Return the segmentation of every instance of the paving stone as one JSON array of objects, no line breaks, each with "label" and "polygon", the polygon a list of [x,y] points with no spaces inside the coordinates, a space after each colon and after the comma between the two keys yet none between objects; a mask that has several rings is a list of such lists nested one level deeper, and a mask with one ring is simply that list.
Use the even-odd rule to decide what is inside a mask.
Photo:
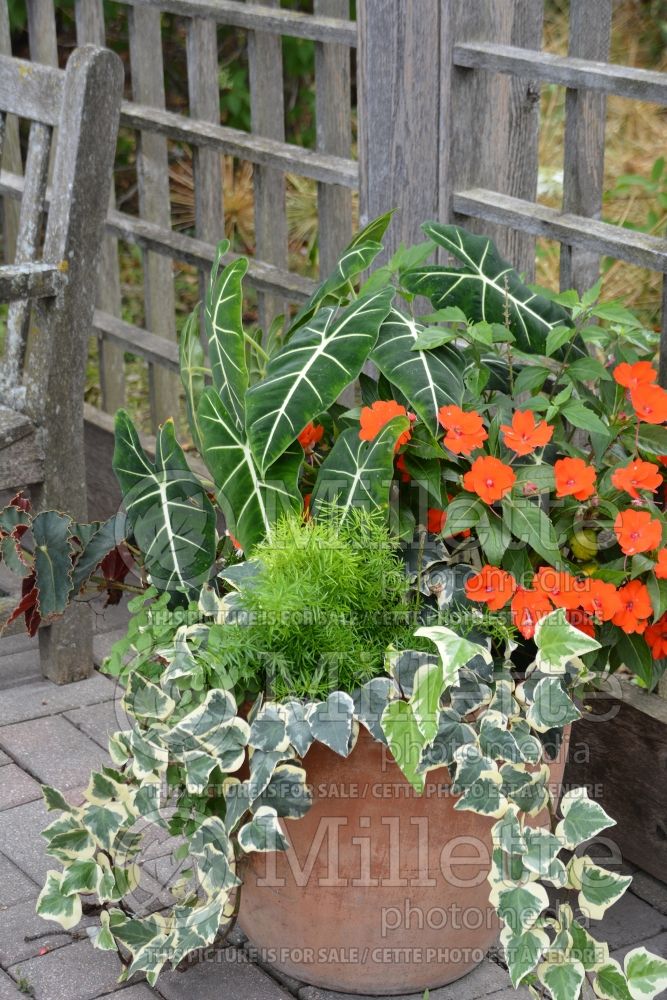
[{"label": "paving stone", "polygon": [[633,881],[630,887],[629,891],[651,905],[656,910],[665,916],[667,913],[667,885],[645,872],[637,870],[633,875]]},{"label": "paving stone", "polygon": [[101,748],[78,730],[74,725],[61,716],[31,720],[0,728],[0,745],[22,766],[40,781],[57,787],[62,790],[82,787],[87,784],[91,769],[109,762]]},{"label": "paving stone", "polygon": [[120,697],[114,701],[103,702],[97,705],[89,706],[64,713],[66,718],[74,725],[99,745],[106,750],[109,737],[113,732],[130,728],[130,723],[120,701]]},{"label": "paving stone", "polygon": [[[5,967],[14,966],[38,956],[40,949],[46,948],[50,951],[71,945],[73,941],[86,936],[85,926],[97,924],[97,918],[92,916],[84,917],[79,925],[70,933],[64,932],[54,921],[46,921],[35,912],[36,897],[5,909],[0,909],[0,964]],[[33,937],[36,939],[25,941],[26,937]]]},{"label": "paving stone", "polygon": [[0,854],[0,908],[5,908],[26,900],[35,898],[39,892],[39,888],[35,882],[19,869],[6,857]]},{"label": "paving stone", "polygon": [[608,943],[611,951],[653,937],[667,929],[667,917],[627,890],[623,897],[607,911],[602,921],[592,923],[590,929],[595,938]]},{"label": "paving stone", "polygon": [[11,758],[6,754],[2,751],[0,751],[0,767],[5,765],[11,763]]},{"label": "paving stone", "polygon": [[93,634],[93,661],[96,667],[101,667],[111,652],[113,647],[117,641],[125,637],[127,629],[125,625],[124,627],[110,631],[104,631]]},{"label": "paving stone", "polygon": [[193,966],[184,972],[170,971],[163,974],[158,981],[158,990],[166,1000],[219,1000],[223,997],[227,1000],[288,1000],[289,994],[274,980],[255,965],[249,962],[243,953],[231,948],[217,951],[213,959]]},{"label": "paving stone", "polygon": [[96,672],[86,680],[60,686],[45,680],[35,683],[20,685],[3,691],[0,701],[0,726],[5,726],[26,720],[38,718],[113,699],[116,685],[109,679]]},{"label": "paving stone", "polygon": [[45,840],[39,833],[56,817],[56,813],[48,813],[42,800],[37,801],[0,812],[0,851],[22,871],[29,876],[41,886],[45,878],[47,869],[57,867],[55,860],[47,858],[45,851]]},{"label": "paving stone", "polygon": [[[482,963],[464,977],[448,985],[429,990],[429,1000],[477,1000],[488,995],[496,996],[510,985],[508,974],[500,967],[486,958]],[[299,1000],[352,1000],[351,995],[308,986],[303,986],[298,993]],[[421,992],[403,995],[403,1000],[422,1000],[423,990]],[[355,1000],[372,1000],[369,996],[355,995]],[[511,990],[511,995],[520,997],[522,993]],[[396,965],[396,975],[400,978],[400,966]]]},{"label": "paving stone", "polygon": [[8,971],[14,978],[20,973],[34,989],[35,1000],[89,1000],[114,991],[121,968],[117,956],[110,952],[95,951],[88,940],[82,940],[10,967]]},{"label": "paving stone", "polygon": [[25,1000],[25,994],[21,994],[18,989],[15,982],[0,969],[0,1000]]},{"label": "paving stone", "polygon": [[41,790],[39,784],[23,770],[14,763],[10,763],[0,769],[0,811],[41,798]]},{"label": "paving stone", "polygon": [[[159,994],[143,983],[124,989],[120,989],[112,994],[106,994],[99,1000],[104,1000],[112,996],[118,1000],[154,1000],[159,999]],[[2,1000],[2,996],[0,993],[0,1000]],[[196,998],[191,998],[191,1000],[196,1000]]]},{"label": "paving stone", "polygon": [[627,946],[612,952],[612,956],[622,964],[627,953],[638,947],[643,946],[650,952],[652,952],[664,958],[667,958],[667,933],[662,933],[655,936]]}]

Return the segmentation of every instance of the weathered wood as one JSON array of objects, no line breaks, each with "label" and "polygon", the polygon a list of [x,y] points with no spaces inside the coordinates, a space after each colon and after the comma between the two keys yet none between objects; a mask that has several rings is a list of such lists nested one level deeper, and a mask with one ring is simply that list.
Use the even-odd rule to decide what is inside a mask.
[{"label": "weathered wood", "polygon": [[[569,88],[566,93],[566,116],[564,150],[563,211],[599,220],[601,215],[604,174],[604,156],[606,109],[606,97],[603,93]],[[569,46],[568,51],[570,56],[598,61],[608,59],[611,36],[612,0],[570,0]],[[594,252],[573,248],[563,243],[560,256],[560,289],[574,288],[581,294],[596,283],[599,277],[600,257]]]},{"label": "weathered wood", "polygon": [[357,32],[355,22],[307,14],[279,8],[266,10],[260,4],[251,2],[240,3],[236,0],[123,0],[127,5],[156,7],[163,11],[185,16],[195,16],[214,19],[219,23],[251,30],[255,30],[324,42],[335,42],[352,47],[357,44]]},{"label": "weathered wood", "polygon": [[[22,161],[17,117],[10,115],[4,115],[4,135],[2,157],[2,163],[5,168],[15,173],[22,173]],[[6,197],[2,205],[2,234],[3,264],[13,263],[19,222],[19,206]],[[0,55],[12,56],[8,3],[0,2]]]},{"label": "weathered wood", "polygon": [[[285,115],[283,89],[282,39],[278,36],[254,30],[248,36],[248,52],[252,130],[254,134],[282,142],[285,138]],[[256,164],[253,171],[254,197],[255,252],[259,259],[283,268],[287,261],[287,238],[286,193],[284,174],[276,168]],[[260,326],[266,333],[275,317],[285,312],[285,301],[278,296],[261,293],[258,301]],[[269,8],[280,8],[280,0],[259,0],[260,4]]]},{"label": "weathered wood", "polygon": [[[661,779],[667,768],[667,702],[655,695],[642,692],[628,682],[614,676],[606,683],[609,692],[586,698],[589,709],[573,727],[569,760],[565,773],[565,785],[569,788],[585,784],[590,793],[616,821],[616,825],[604,833],[604,838],[618,846],[625,860],[633,861],[658,878],[663,878],[667,865],[667,782]],[[637,766],[637,761],[650,761],[652,766]],[[631,753],[620,753],[620,748],[630,749]]]},{"label": "weathered wood", "polygon": [[177,373],[179,372],[179,358],[178,345],[166,339],[100,310],[96,310],[93,319],[94,326],[104,343],[111,343],[119,347],[124,351],[128,350],[142,357],[150,363],[159,364]]},{"label": "weathered wood", "polygon": [[[77,519],[86,518],[85,466],[83,440],[83,387],[85,383],[86,347],[94,307],[91,277],[95,273],[104,217],[108,200],[123,76],[121,61],[110,51],[86,47],[76,50],[68,60],[58,130],[68,140],[57,143],[52,182],[53,189],[44,241],[43,255],[45,263],[57,266],[67,261],[67,280],[58,296],[38,301],[33,311],[34,338],[27,378],[26,411],[38,427],[38,443],[44,454],[44,481],[34,495],[35,507],[65,509]],[[77,605],[67,617],[40,631],[40,651],[44,675],[60,684],[89,674],[92,663],[92,635],[88,608]]]},{"label": "weathered wood", "polygon": [[5,445],[0,443],[0,491],[7,489],[17,492],[21,489],[38,485],[43,480],[44,468],[43,453],[34,426],[30,424],[31,432],[20,439]]},{"label": "weathered wood", "polygon": [[608,255],[635,265],[662,272],[667,271],[667,240],[651,235],[580,216],[561,213],[558,209],[500,194],[493,190],[473,189],[456,193],[453,199],[454,211],[461,215],[515,228],[524,232],[552,239],[603,255]]},{"label": "weathered wood", "polygon": [[502,73],[529,76],[537,80],[558,84],[572,88],[584,88],[650,103],[667,104],[667,81],[663,72],[577,58],[544,52],[531,52],[517,46],[487,41],[476,41],[456,45],[453,54],[455,66],[479,69]]},{"label": "weathered wood", "polygon": [[[543,0],[515,0],[511,5],[501,0],[481,0],[473,5],[467,0],[453,0],[444,6],[441,30],[441,67],[442,77],[440,131],[440,217],[451,220],[453,192],[474,187],[492,188],[504,194],[534,201],[537,193],[539,111],[539,89],[528,71],[519,77],[500,77],[488,72],[464,70],[457,66],[453,57],[454,46],[459,42],[484,39],[520,45],[527,50],[540,48],[542,38]],[[484,233],[494,239],[502,253],[530,278],[534,275],[535,255],[534,238],[524,232],[513,232],[486,224]],[[480,231],[473,222],[472,229]]]},{"label": "weathered wood", "polygon": [[[198,267],[207,266],[213,261],[216,250],[215,246],[124,213],[116,211],[107,214],[106,231],[125,241],[162,254],[168,258]],[[304,276],[278,268],[260,261],[251,259],[248,268],[248,283],[259,290],[284,294],[289,300],[297,303],[306,300],[315,289],[316,283]],[[13,197],[19,197],[23,188],[23,178],[0,170],[0,194],[7,194]],[[224,264],[238,258],[238,254],[228,253],[222,257]]]},{"label": "weathered wood", "polygon": [[[51,146],[51,128],[38,122],[31,122],[26,166],[23,197],[21,203],[15,255],[15,263],[19,265],[34,260],[37,254],[41,237]],[[22,381],[23,367],[28,337],[31,307],[30,298],[13,302],[8,311],[4,359],[0,382],[3,391],[10,393],[18,389]]]},{"label": "weathered wood", "polygon": [[62,266],[47,263],[29,262],[21,264],[0,267],[0,301],[9,302],[26,298],[39,298],[52,297],[60,291],[66,283],[67,278]]},{"label": "weathered wood", "polygon": [[26,0],[30,57],[33,62],[58,67],[58,52],[54,5],[53,0]]},{"label": "weathered wood", "polygon": [[[138,5],[130,10],[130,56],[133,98],[137,101],[162,109],[165,102],[164,76],[160,16],[159,10]],[[140,216],[167,229],[171,223],[167,140],[161,135],[139,131],[137,147],[137,172]],[[143,259],[144,283],[144,298],[147,329],[172,341],[176,340],[174,287],[171,261],[148,250]],[[178,381],[173,374],[159,367],[149,367],[149,389],[152,425],[154,430],[165,420],[176,413],[178,408]]]},{"label": "weathered wood", "polygon": [[34,426],[28,417],[12,408],[0,405],[0,448],[3,448],[34,433]]},{"label": "weathered wood", "polygon": [[[340,44],[317,42],[315,48],[316,113],[317,147],[320,152],[349,157],[351,142],[351,92],[350,53],[348,47]],[[320,276],[324,277],[332,271],[341,252],[352,237],[352,194],[342,186],[318,183],[318,235]],[[315,13],[342,18],[349,16],[349,0],[315,0]]]},{"label": "weathered wood", "polygon": [[[100,340],[98,344],[99,374],[102,405],[107,412],[114,412],[125,404],[124,354],[116,345]],[[116,239],[106,235],[101,247],[97,286],[97,305],[99,309],[118,316],[121,312],[121,295],[118,244]],[[77,39],[79,45],[90,44],[104,46],[106,41],[103,0],[76,0],[75,8]],[[109,203],[110,210],[115,209],[115,189],[112,181]]]},{"label": "weathered wood", "polygon": [[56,69],[28,61],[15,59],[2,55],[0,59],[0,91],[3,95],[4,110],[17,116],[53,126],[57,123],[62,102],[63,74]]},{"label": "weathered wood", "polygon": [[[188,82],[190,113],[191,117],[219,125],[220,113],[220,99],[218,77],[217,25],[214,21],[196,17],[191,19],[188,26],[187,51]],[[194,146],[193,152],[193,167],[195,210],[195,229],[197,237],[209,242],[218,243],[224,236],[224,222],[221,154],[218,150]],[[200,299],[204,298],[210,270],[203,267],[200,271]]]},{"label": "weathered wood", "polygon": [[143,106],[140,102],[123,102],[121,113],[121,125],[148,133],[152,132],[199,147],[208,147],[267,168],[275,167],[283,171],[291,171],[318,181],[336,183],[353,188],[357,186],[359,175],[357,164],[353,160],[320,152],[225,126],[194,120],[180,114],[156,108]]},{"label": "weathered wood", "polygon": [[364,225],[372,218],[391,209],[396,209],[396,215],[385,239],[385,258],[402,242],[408,244],[420,240],[420,224],[426,219],[439,217],[438,141],[440,81],[439,76],[439,26],[443,5],[437,0],[421,0],[418,4],[395,0],[362,0],[358,5],[359,43],[357,60],[358,124],[360,202],[360,225]]}]

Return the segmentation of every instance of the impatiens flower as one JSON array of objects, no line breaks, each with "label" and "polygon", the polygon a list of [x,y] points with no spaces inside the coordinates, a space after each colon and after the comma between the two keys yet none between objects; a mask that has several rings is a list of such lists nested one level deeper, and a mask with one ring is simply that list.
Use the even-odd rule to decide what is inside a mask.
[{"label": "impatiens flower", "polygon": [[583,609],[593,615],[600,621],[609,621],[621,609],[621,603],[616,590],[613,584],[598,579],[590,580],[590,585],[587,591],[583,596],[581,604]]},{"label": "impatiens flower", "polygon": [[447,516],[445,511],[437,508],[429,508],[427,512],[427,531],[434,534],[440,534],[444,528]]},{"label": "impatiens flower", "polygon": [[541,591],[518,588],[512,600],[511,607],[512,622],[525,639],[533,639],[537,623],[544,617],[552,611],[552,605],[547,596]]},{"label": "impatiens flower", "polygon": [[667,656],[667,612],[656,622],[647,627],[644,633],[644,638],[650,649],[654,659],[661,659]]},{"label": "impatiens flower", "polygon": [[455,405],[440,407],[438,414],[439,423],[448,431],[442,442],[448,449],[456,454],[463,454],[470,455],[475,449],[479,448],[489,436],[484,428],[482,417],[476,412],[466,412]]},{"label": "impatiens flower", "polygon": [[658,558],[654,570],[655,576],[659,579],[667,579],[667,549],[661,549],[658,553]]},{"label": "impatiens flower", "polygon": [[548,566],[539,568],[533,579],[533,587],[547,595],[556,607],[571,610],[580,607],[584,594],[589,588],[589,581],[581,581],[568,572],[560,571]]},{"label": "impatiens flower", "polygon": [[647,587],[639,580],[633,580],[619,589],[617,593],[621,603],[621,609],[612,617],[612,622],[627,633],[643,633],[648,623],[647,621],[653,612],[652,604]]},{"label": "impatiens flower", "polygon": [[617,366],[613,373],[613,377],[618,384],[632,391],[641,385],[646,385],[656,382],[658,376],[657,372],[649,362],[645,361],[641,361],[633,364],[626,363],[622,363]]},{"label": "impatiens flower", "polygon": [[395,464],[395,468],[400,474],[401,482],[406,483],[411,481],[411,476],[406,467],[404,455],[402,453],[396,457]]},{"label": "impatiens flower", "polygon": [[537,448],[546,445],[551,439],[554,428],[543,421],[536,424],[534,415],[532,411],[516,411],[513,416],[511,425],[501,425],[500,430],[503,431],[504,444],[518,455],[523,456],[530,454]]},{"label": "impatiens flower", "polygon": [[630,392],[630,399],[633,407],[639,419],[651,424],[661,424],[667,420],[667,391],[658,385],[650,384],[642,384]]},{"label": "impatiens flower", "polygon": [[514,577],[509,573],[497,567],[490,565],[485,565],[480,572],[466,580],[465,589],[466,596],[473,601],[485,603],[492,612],[502,609],[512,597],[517,587]]},{"label": "impatiens flower", "polygon": [[596,473],[594,468],[586,464],[581,458],[564,458],[556,461],[554,465],[554,469],[556,488],[556,496],[562,498],[570,495],[581,501],[586,500],[594,494],[596,489],[595,481]]},{"label": "impatiens flower", "polygon": [[566,617],[569,623],[577,628],[585,634],[595,639],[595,626],[591,615],[581,609],[568,609],[566,612]]},{"label": "impatiens flower", "polygon": [[477,494],[486,504],[492,504],[503,497],[506,493],[510,491],[516,479],[516,475],[510,466],[491,456],[478,457],[463,478],[464,489]]},{"label": "impatiens flower", "polygon": [[625,555],[633,555],[658,548],[662,538],[662,526],[660,521],[651,517],[649,512],[630,509],[619,513],[614,523],[614,528],[620,547]]},{"label": "impatiens flower", "polygon": [[[397,416],[409,416],[405,407],[393,400],[377,400],[369,407],[362,407],[360,415],[360,427],[359,436],[361,440],[370,441],[375,439],[384,426]],[[411,432],[409,428],[399,436],[394,450],[397,450],[411,438]]]},{"label": "impatiens flower", "polygon": [[639,499],[638,490],[647,490],[654,493],[662,483],[662,477],[656,464],[636,459],[632,461],[626,466],[616,469],[611,478],[612,483],[617,489],[625,491],[634,499]]},{"label": "impatiens flower", "polygon": [[322,425],[316,426],[310,421],[297,437],[305,452],[312,451],[314,447],[321,439],[324,433],[324,428]]}]

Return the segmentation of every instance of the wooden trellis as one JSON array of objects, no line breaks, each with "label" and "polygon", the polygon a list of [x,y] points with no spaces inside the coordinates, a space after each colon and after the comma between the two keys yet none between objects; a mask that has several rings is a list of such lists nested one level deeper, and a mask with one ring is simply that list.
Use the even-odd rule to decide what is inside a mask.
[{"label": "wooden trellis", "polygon": [[[149,363],[153,425],[175,410],[177,355],[172,261],[195,265],[204,278],[223,230],[221,153],[253,163],[255,188],[256,254],[247,276],[258,291],[261,323],[308,296],[314,282],[288,270],[285,173],[311,178],[318,184],[320,270],[326,274],[352,233],[352,190],[359,188],[361,221],[397,207],[388,249],[419,238],[419,224],[428,217],[456,221],[492,234],[507,257],[530,276],[534,269],[536,237],[545,237],[561,242],[561,285],[583,289],[596,281],[601,254],[667,273],[667,240],[601,222],[606,94],[667,104],[667,74],[608,64],[613,0],[570,0],[570,52],[565,58],[542,51],[543,3],[539,0],[357,0],[357,23],[349,19],[349,0],[313,0],[313,14],[281,9],[279,0],[122,0],[129,20],[130,75],[120,123],[136,134],[139,215],[131,215],[110,205],[95,324],[100,350],[103,409],[109,414],[124,401],[124,351],[141,356]],[[317,145],[313,151],[285,141],[281,37],[287,34],[315,42]],[[563,210],[537,205],[539,109],[540,84],[548,82],[567,88]],[[248,133],[219,124],[217,29],[222,24],[247,31],[252,128]],[[188,115],[166,110],[160,20],[162,11],[181,16],[187,21]],[[170,224],[167,141],[187,143],[193,148],[195,207],[194,235],[174,231]],[[122,320],[117,240],[142,248],[146,329]],[[27,0],[31,59],[54,65],[57,61],[54,0]],[[78,42],[105,42],[103,0],[75,0]],[[351,49],[356,48],[359,160],[352,159]],[[14,135],[14,173],[2,174],[1,191],[9,195],[20,188],[20,156]],[[10,51],[5,9],[0,22],[0,53]],[[88,417],[100,427],[110,425],[105,413],[88,409]],[[5,209],[5,244],[11,246],[12,208]],[[667,348],[660,372],[667,381]]]}]

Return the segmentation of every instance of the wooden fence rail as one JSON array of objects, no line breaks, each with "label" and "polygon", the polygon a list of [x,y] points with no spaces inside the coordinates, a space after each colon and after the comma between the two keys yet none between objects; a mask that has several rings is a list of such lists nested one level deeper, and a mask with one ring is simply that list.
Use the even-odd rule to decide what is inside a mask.
[{"label": "wooden fence rail", "polygon": [[[278,312],[307,298],[314,281],[289,270],[284,175],[299,175],[317,183],[320,271],[327,274],[352,233],[352,194],[359,190],[361,223],[391,207],[397,209],[386,252],[420,237],[419,224],[428,217],[456,221],[493,236],[503,253],[530,277],[534,271],[536,238],[545,237],[561,244],[561,286],[585,289],[598,278],[600,256],[612,257],[667,274],[667,240],[601,222],[607,94],[667,105],[667,74],[608,63],[613,0],[570,0],[570,44],[566,57],[542,51],[543,2],[534,0],[358,0],[358,22],[349,19],[349,0],[313,0],[313,14],[282,9],[278,0],[121,0],[128,18],[129,78],[120,122],[136,136],[138,215],[110,206],[94,324],[99,350],[103,410],[110,413],[124,400],[125,351],[148,362],[153,427],[177,406],[174,262],[195,266],[204,282],[224,227],[221,156],[252,162],[254,171],[256,250],[247,277],[257,291],[261,324],[265,327]],[[305,38],[315,44],[316,148],[307,149],[285,140],[281,37]],[[562,210],[537,204],[540,85],[557,84],[567,89]],[[220,124],[218,77],[218,28],[237,27],[247,32],[252,126],[249,133]],[[166,109],[160,16],[163,12],[185,18],[188,114]],[[172,229],[169,200],[169,142],[186,143],[193,151],[194,227],[188,234]],[[145,329],[123,318],[118,243],[137,246],[142,254]],[[57,60],[54,0],[26,0],[31,60],[53,65]],[[6,254],[12,255],[12,198],[22,191],[18,138],[8,122],[6,168],[0,176]],[[105,42],[103,0],[75,0],[77,41]],[[356,49],[358,158],[353,157],[352,49]],[[0,53],[11,51],[6,0],[0,0]],[[667,385],[667,332],[661,354],[661,377]],[[108,418],[97,412],[98,425],[108,427]]]}]

